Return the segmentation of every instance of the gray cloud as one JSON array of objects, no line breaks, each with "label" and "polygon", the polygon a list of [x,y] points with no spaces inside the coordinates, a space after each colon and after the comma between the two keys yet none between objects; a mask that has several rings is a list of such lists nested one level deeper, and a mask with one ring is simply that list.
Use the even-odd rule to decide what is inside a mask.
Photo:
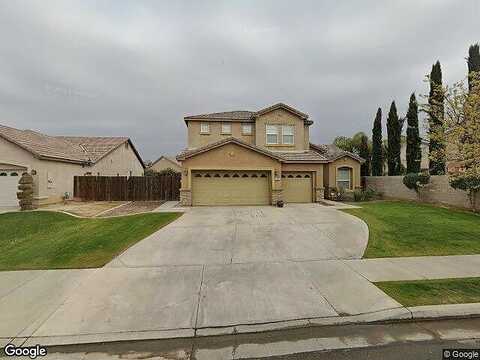
[{"label": "gray cloud", "polygon": [[465,57],[469,45],[480,40],[478,25],[480,6],[477,0],[367,1],[356,2],[320,1],[137,1],[3,1],[0,13],[0,123],[21,128],[31,128],[51,134],[122,135],[131,136],[145,159],[153,159],[164,153],[174,153],[185,147],[186,135],[183,115],[239,109],[255,110],[281,100],[308,113],[315,122],[311,132],[312,141],[329,143],[336,135],[349,135],[360,130],[370,133],[372,119],[378,106],[386,112],[391,101],[396,100],[399,110],[405,113],[410,92],[425,93],[424,75],[429,72],[432,63],[438,59],[442,62],[445,81],[452,82],[462,78],[466,73]]}]

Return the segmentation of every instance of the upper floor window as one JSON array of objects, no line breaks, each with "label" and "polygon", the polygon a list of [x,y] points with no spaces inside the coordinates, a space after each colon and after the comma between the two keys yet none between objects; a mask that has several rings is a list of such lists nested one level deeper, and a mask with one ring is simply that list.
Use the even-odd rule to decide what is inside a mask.
[{"label": "upper floor window", "polygon": [[222,123],[221,128],[221,133],[224,134],[230,134],[232,133],[231,128],[231,124],[229,123]]},{"label": "upper floor window", "polygon": [[266,141],[267,145],[270,144],[278,144],[279,142],[278,127],[275,125],[267,125],[266,128]]},{"label": "upper floor window", "polygon": [[242,127],[242,134],[245,135],[251,135],[252,133],[252,124],[242,124],[241,129]]},{"label": "upper floor window", "polygon": [[200,126],[200,133],[203,134],[209,134],[210,132],[210,125],[207,123],[201,123]]},{"label": "upper floor window", "polygon": [[282,128],[282,143],[288,145],[293,145],[294,143],[294,126],[292,125],[283,125]]}]

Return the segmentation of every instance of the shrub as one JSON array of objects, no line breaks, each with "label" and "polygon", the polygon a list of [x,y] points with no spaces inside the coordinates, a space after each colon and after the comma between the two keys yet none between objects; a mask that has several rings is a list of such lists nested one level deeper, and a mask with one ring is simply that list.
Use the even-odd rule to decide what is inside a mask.
[{"label": "shrub", "polygon": [[403,179],[403,182],[406,187],[412,190],[418,191],[420,188],[426,186],[430,181],[430,175],[426,174],[418,173],[420,174],[414,173],[410,173],[406,175],[405,175]]},{"label": "shrub", "polygon": [[353,195],[354,197],[354,201],[356,202],[365,201],[369,201],[373,199],[377,196],[377,194],[375,190],[371,188],[368,188],[364,190],[363,189],[359,189],[355,190]]}]

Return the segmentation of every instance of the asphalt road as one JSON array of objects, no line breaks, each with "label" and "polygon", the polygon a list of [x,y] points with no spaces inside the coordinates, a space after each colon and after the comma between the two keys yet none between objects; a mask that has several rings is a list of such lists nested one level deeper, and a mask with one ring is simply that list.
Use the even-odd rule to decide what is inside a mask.
[{"label": "asphalt road", "polygon": [[48,347],[48,355],[42,359],[55,360],[118,360],[122,359],[167,360],[220,360],[237,359],[306,360],[315,359],[342,360],[346,359],[359,360],[441,360],[443,348],[473,348],[480,349],[480,318],[368,325],[324,326],[259,333],[165,340],[131,341],[65,346]]}]

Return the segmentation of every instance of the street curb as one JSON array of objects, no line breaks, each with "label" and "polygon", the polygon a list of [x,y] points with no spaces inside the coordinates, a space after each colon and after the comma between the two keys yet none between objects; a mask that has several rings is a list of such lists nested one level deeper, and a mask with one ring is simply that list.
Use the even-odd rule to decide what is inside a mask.
[{"label": "street curb", "polygon": [[[39,344],[51,346],[71,345],[126,341],[175,339],[196,338],[214,336],[259,333],[304,328],[313,327],[355,325],[382,324],[431,320],[454,319],[463,319],[475,317],[480,317],[480,303],[473,303],[469,304],[456,304],[394,308],[371,313],[339,317],[333,317],[298,319],[258,324],[243,324],[220,327],[212,327],[200,328],[153,330],[95,334],[64,335],[56,336],[31,336],[25,339],[24,345],[29,346]],[[21,339],[13,339],[15,343]]]}]

